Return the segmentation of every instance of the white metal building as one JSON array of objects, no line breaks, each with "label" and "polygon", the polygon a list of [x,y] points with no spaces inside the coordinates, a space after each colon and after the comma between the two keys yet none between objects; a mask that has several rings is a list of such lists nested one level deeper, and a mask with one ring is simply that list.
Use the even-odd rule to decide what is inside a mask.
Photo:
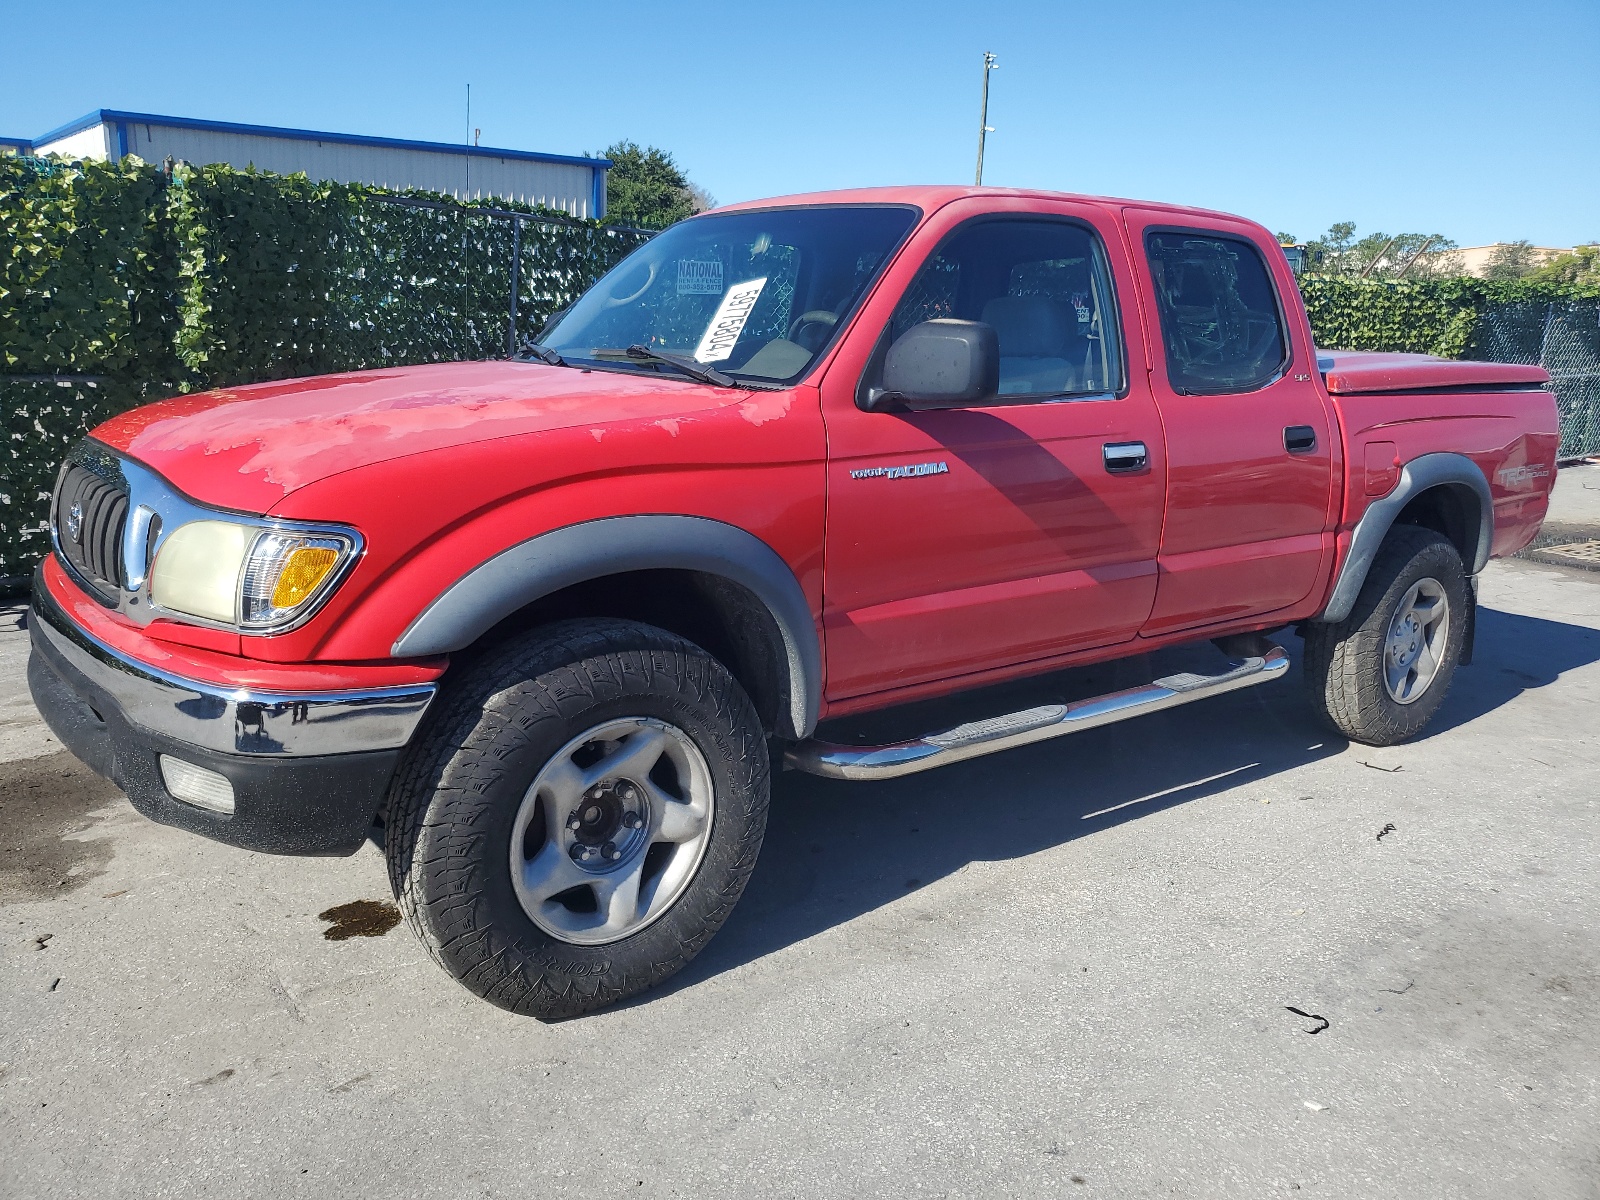
[{"label": "white metal building", "polygon": [[302,172],[314,179],[368,184],[389,188],[418,188],[464,198],[498,198],[545,206],[581,218],[598,218],[604,215],[605,179],[610,160],[485,147],[373,137],[105,110],[98,110],[33,140],[0,139],[0,145],[25,153],[116,160],[130,154],[157,166],[169,158],[197,165],[220,163],[284,174]]}]

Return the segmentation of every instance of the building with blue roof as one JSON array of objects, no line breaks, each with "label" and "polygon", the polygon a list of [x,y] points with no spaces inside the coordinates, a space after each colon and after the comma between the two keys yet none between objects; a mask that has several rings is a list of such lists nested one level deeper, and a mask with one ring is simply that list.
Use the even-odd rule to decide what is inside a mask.
[{"label": "building with blue roof", "polygon": [[129,154],[159,166],[169,158],[199,166],[217,163],[283,174],[303,173],[313,179],[368,184],[393,189],[416,188],[466,199],[493,198],[539,205],[582,218],[603,217],[609,160],[498,148],[366,136],[155,115],[101,109],[34,139],[0,138],[0,151],[118,161]]}]

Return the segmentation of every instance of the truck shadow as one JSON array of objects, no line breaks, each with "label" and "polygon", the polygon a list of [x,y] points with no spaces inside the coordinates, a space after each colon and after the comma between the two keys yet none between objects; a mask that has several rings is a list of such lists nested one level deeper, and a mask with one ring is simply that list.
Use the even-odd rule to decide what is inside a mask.
[{"label": "truck shadow", "polygon": [[1480,607],[1473,665],[1458,671],[1453,687],[1424,737],[1438,736],[1500,707],[1527,690],[1553,684],[1564,672],[1600,660],[1600,629],[1508,613]]},{"label": "truck shadow", "polygon": [[[976,862],[1019,859],[1152,813],[1253,784],[1343,751],[1348,743],[1323,728],[1300,691],[1300,640],[1286,633],[1282,640],[1296,660],[1288,679],[1115,725],[902,779],[871,784],[831,781],[786,771],[775,776],[767,842],[745,895],[719,936],[678,977],[640,1000],[715,976],[861,916]],[[1461,671],[1428,737],[1459,727],[1570,670],[1600,660],[1600,630],[1486,609],[1480,615],[1475,665]]]}]

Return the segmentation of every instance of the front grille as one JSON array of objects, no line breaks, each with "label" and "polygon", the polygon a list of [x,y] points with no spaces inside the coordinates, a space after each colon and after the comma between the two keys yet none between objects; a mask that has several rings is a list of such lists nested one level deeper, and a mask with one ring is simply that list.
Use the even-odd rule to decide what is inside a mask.
[{"label": "front grille", "polygon": [[74,573],[105,603],[116,604],[123,579],[122,538],[130,504],[125,483],[113,471],[98,472],[79,462],[70,461],[60,479],[53,508],[52,521],[57,543]]}]

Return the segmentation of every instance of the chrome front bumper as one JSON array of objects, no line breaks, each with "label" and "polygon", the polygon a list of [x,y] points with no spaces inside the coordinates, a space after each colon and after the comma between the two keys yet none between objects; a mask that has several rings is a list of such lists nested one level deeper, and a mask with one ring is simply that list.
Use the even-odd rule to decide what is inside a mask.
[{"label": "chrome front bumper", "polygon": [[[368,838],[387,801],[388,789],[403,752],[437,691],[433,683],[349,691],[280,692],[228,687],[190,679],[120,653],[76,625],[51,596],[40,571],[35,577],[30,623],[29,686],[37,708],[61,743],[84,763],[120,786],[136,809],[153,820],[252,851],[301,855],[353,854]],[[178,768],[198,768],[232,796],[232,805],[208,805],[189,792],[187,800],[169,789],[169,772]]]},{"label": "chrome front bumper", "polygon": [[310,757],[402,748],[409,741],[437,692],[432,683],[339,692],[280,692],[228,687],[189,679],[130,658],[98,640],[71,621],[38,578],[34,586],[31,618],[37,635],[62,660],[117,704],[130,725],[210,751],[232,755]]}]

